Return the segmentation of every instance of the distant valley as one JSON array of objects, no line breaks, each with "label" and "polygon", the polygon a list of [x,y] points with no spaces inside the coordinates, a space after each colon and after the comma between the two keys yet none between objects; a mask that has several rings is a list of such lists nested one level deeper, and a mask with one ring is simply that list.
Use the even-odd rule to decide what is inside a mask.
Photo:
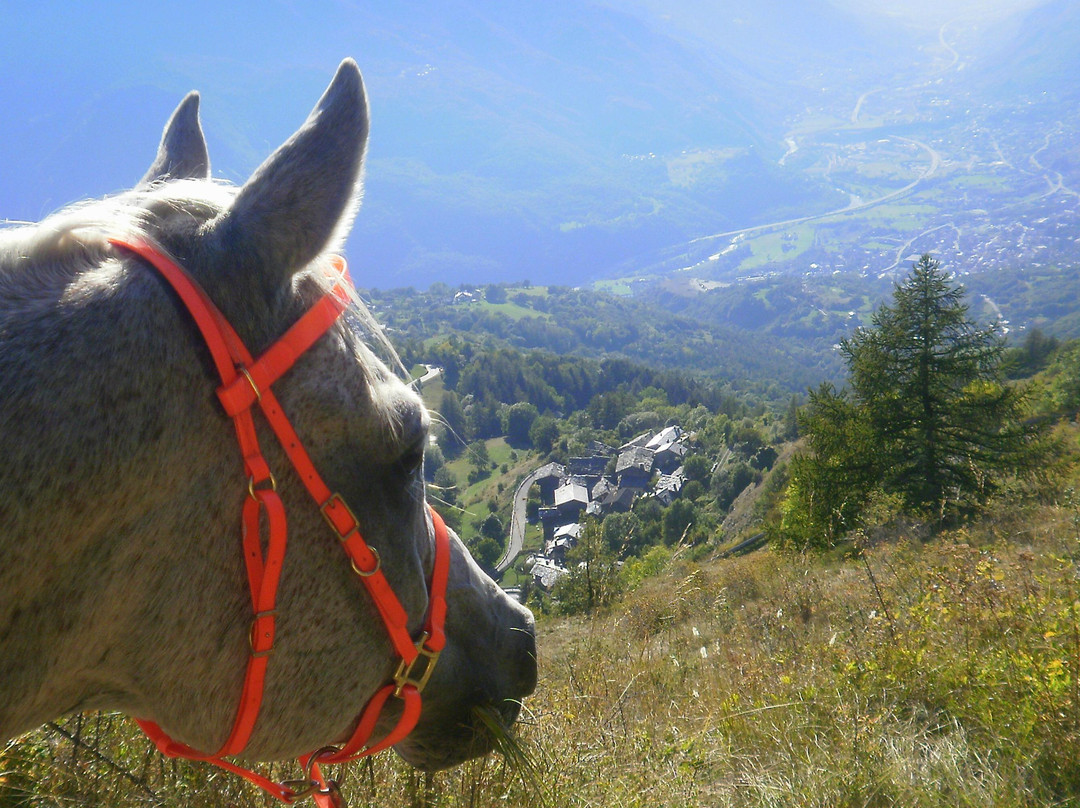
[{"label": "distant valley", "polygon": [[[1,103],[13,111],[0,134],[0,216],[32,221],[70,201],[126,187],[146,170],[161,125],[184,91],[199,87],[215,175],[236,181],[303,118],[342,55],[354,55],[364,71],[373,113],[365,198],[348,251],[359,282],[384,288],[525,281],[691,297],[753,278],[851,273],[882,279],[904,272],[913,256],[930,251],[956,272],[1037,269],[1074,263],[1080,234],[1080,92],[1080,9],[1071,0],[1029,0],[1010,16],[982,11],[1002,5],[952,2],[958,17],[944,18],[945,3],[911,4],[906,19],[887,13],[891,4],[844,1],[689,0],[676,6],[654,0],[612,0],[521,5],[462,0],[433,5],[417,0],[387,6],[315,0],[300,13],[289,5],[269,4],[260,20],[240,24],[223,10],[206,10],[202,26],[179,25],[162,9],[147,6],[136,19],[113,21],[108,56],[99,55],[103,21],[74,8],[58,27],[45,11],[29,9],[3,32]],[[290,32],[271,53],[264,47],[269,35]]]}]

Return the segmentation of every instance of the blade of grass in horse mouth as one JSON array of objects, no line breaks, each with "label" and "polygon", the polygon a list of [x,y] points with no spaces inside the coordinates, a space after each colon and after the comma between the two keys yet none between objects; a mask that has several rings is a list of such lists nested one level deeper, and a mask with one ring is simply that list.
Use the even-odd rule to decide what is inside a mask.
[{"label": "blade of grass in horse mouth", "polygon": [[519,739],[511,732],[499,711],[494,705],[479,705],[472,708],[473,717],[478,727],[482,727],[490,739],[495,751],[503,757],[512,770],[517,772],[526,788],[535,793],[541,805],[545,806],[548,804],[542,789],[539,772],[529,752]]}]

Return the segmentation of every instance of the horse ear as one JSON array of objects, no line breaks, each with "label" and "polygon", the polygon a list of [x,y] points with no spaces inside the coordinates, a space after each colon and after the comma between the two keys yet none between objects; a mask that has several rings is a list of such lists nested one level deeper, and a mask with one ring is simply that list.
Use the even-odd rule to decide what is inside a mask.
[{"label": "horse ear", "polygon": [[171,179],[207,179],[210,175],[210,163],[206,144],[199,120],[199,94],[194,91],[187,95],[173,113],[165,127],[155,161],[140,182],[141,187],[157,181]]},{"label": "horse ear", "polygon": [[249,256],[257,262],[264,282],[273,290],[329,247],[338,247],[350,228],[359,203],[363,159],[368,133],[367,101],[359,68],[352,59],[344,60],[331,83],[301,128],[259,167],[241,189],[233,205],[213,227],[220,247],[231,256]]}]

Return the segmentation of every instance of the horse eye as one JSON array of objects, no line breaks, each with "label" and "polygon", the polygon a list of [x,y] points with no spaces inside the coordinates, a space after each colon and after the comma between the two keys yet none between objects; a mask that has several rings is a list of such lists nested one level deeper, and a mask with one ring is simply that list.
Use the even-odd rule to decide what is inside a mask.
[{"label": "horse eye", "polygon": [[411,446],[399,457],[397,463],[400,469],[404,474],[409,475],[413,474],[422,464],[424,457],[426,440],[422,440]]}]

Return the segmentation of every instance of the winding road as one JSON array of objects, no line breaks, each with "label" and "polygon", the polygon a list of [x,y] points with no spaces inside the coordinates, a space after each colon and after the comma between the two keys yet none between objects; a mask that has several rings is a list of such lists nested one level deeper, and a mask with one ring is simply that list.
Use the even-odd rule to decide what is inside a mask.
[{"label": "winding road", "polygon": [[901,265],[906,259],[910,257],[912,248],[916,241],[928,235],[944,229],[952,228],[955,232],[958,246],[961,232],[952,221],[947,223],[933,227],[923,231],[910,239],[896,250],[896,258],[893,263],[878,272],[878,276],[882,277]]},{"label": "winding road", "polygon": [[535,470],[522,480],[515,492],[514,497],[510,529],[506,547],[503,554],[496,563],[495,568],[500,573],[505,572],[514,562],[522,550],[526,524],[526,506],[529,489],[538,480],[542,473],[547,473],[547,467],[543,466]]},{"label": "winding road", "polygon": [[871,200],[865,201],[854,201],[845,207],[822,213],[703,236],[691,240],[688,244],[694,244],[781,228],[867,209],[895,199],[910,193],[920,184],[935,174],[941,165],[942,161],[940,154],[926,143],[914,139],[893,135],[894,139],[910,143],[924,150],[928,155],[929,163],[925,170],[911,182],[901,188]]}]

